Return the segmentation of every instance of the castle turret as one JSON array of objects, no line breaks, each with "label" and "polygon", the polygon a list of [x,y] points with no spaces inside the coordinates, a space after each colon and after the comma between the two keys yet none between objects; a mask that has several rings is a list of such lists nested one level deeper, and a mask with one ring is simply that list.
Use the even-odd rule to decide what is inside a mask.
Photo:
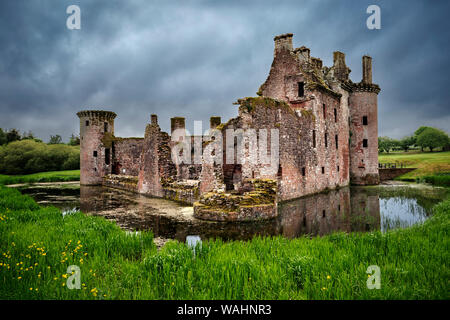
[{"label": "castle turret", "polygon": [[80,184],[85,185],[97,185],[102,183],[102,178],[106,175],[112,173],[112,142],[114,134],[114,120],[116,116],[115,112],[94,110],[87,110],[76,113],[80,120]]},{"label": "castle turret", "polygon": [[350,177],[352,184],[367,185],[379,183],[378,164],[378,139],[377,96],[380,90],[378,85],[372,83],[372,58],[365,55],[362,59],[363,77],[362,81],[352,85],[352,91],[349,98],[350,104],[350,130],[351,134],[350,141]]}]

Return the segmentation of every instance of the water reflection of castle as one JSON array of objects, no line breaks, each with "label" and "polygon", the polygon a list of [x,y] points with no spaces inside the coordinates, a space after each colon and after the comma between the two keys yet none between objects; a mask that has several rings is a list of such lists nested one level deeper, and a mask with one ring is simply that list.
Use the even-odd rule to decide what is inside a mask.
[{"label": "water reflection of castle", "polygon": [[366,231],[375,230],[380,228],[380,217],[379,196],[352,189],[351,194],[349,188],[342,188],[300,199],[282,204],[279,209],[281,218],[282,234],[287,237],[292,238],[306,234],[315,235],[324,235],[338,231],[349,232]]},{"label": "water reflection of castle", "polygon": [[127,214],[127,210],[123,210],[121,216],[115,216],[115,220],[122,226],[132,229],[144,230],[151,229],[155,235],[167,238],[174,238],[184,242],[187,235],[200,235],[202,239],[219,237],[225,239],[247,240],[256,235],[267,236],[282,235],[289,238],[293,238],[308,234],[312,236],[320,236],[339,231],[346,232],[361,232],[381,229],[379,196],[375,194],[370,194],[363,190],[344,188],[314,195],[283,203],[279,205],[279,216],[272,220],[258,221],[243,223],[224,223],[208,222],[196,219],[188,222],[181,221],[158,214],[141,203],[137,206],[132,197],[146,198],[141,195],[124,193],[120,190],[110,189],[105,193],[105,187],[81,186],[80,195],[80,203],[81,211],[88,213],[98,213],[120,207],[133,206],[133,214]]}]

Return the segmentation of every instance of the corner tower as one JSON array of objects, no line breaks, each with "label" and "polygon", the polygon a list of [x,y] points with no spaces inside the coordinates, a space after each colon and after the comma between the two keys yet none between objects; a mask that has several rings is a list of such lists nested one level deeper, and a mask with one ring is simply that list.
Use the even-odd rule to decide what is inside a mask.
[{"label": "corner tower", "polygon": [[349,97],[350,113],[350,178],[352,184],[363,185],[379,184],[378,163],[378,124],[377,99],[380,89],[378,85],[372,83],[372,58],[368,56],[363,56],[362,59],[363,78],[361,82],[352,84],[352,91]]},{"label": "corner tower", "polygon": [[97,185],[102,183],[102,178],[106,175],[112,172],[113,145],[112,141],[114,136],[114,120],[117,115],[113,112],[109,111],[89,110],[77,112],[77,116],[80,118],[80,184],[85,185]]}]

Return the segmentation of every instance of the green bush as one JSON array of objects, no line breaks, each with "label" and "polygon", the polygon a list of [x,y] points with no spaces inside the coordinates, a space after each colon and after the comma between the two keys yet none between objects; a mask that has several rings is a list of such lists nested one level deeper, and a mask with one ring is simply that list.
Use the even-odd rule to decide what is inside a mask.
[{"label": "green bush", "polygon": [[418,182],[423,182],[438,186],[450,187],[450,174],[435,174],[437,175],[426,176],[422,177]]},{"label": "green bush", "polygon": [[0,147],[0,173],[13,175],[20,174],[25,174],[48,171],[71,170],[79,169],[80,164],[79,155],[79,146],[70,146],[62,144],[48,145],[44,143],[29,140],[16,141]]}]

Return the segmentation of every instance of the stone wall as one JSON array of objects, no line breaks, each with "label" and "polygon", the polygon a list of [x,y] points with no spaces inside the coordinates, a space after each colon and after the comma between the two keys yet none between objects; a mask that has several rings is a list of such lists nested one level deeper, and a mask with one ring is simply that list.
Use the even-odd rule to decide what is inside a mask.
[{"label": "stone wall", "polygon": [[134,176],[138,176],[140,168],[140,158],[143,148],[144,138],[115,138],[113,144],[113,168],[112,170],[114,174],[129,175]]},{"label": "stone wall", "polygon": [[103,179],[103,185],[106,186],[120,189],[133,192],[137,192],[137,188],[138,178],[135,176],[120,175],[110,174],[111,175],[106,175]]},{"label": "stone wall", "polygon": [[239,193],[209,192],[201,195],[200,200],[194,203],[194,213],[195,217],[206,220],[227,221],[247,221],[273,218],[277,216],[277,203],[276,199],[277,189],[275,180],[265,179],[252,179],[246,181],[247,191],[243,191]]},{"label": "stone wall", "polygon": [[386,169],[379,169],[379,177],[380,181],[392,180],[393,179],[397,177],[412,171],[417,169],[415,168],[388,168]]}]

